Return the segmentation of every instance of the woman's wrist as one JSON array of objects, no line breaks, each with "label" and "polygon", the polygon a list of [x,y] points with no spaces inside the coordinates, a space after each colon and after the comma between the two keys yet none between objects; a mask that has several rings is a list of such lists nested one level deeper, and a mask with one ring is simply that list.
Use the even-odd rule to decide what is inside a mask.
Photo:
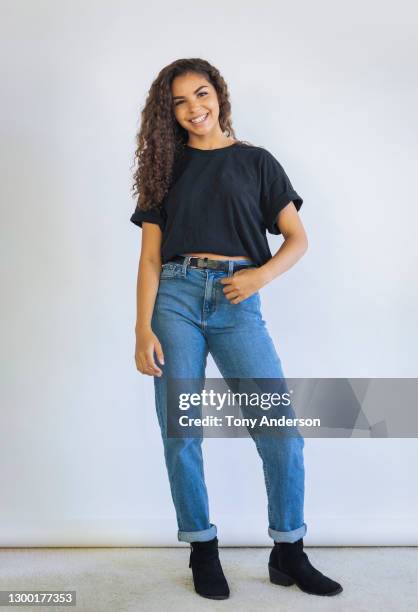
[{"label": "woman's wrist", "polygon": [[151,330],[151,323],[149,322],[139,321],[141,322],[137,322],[135,326],[135,331],[136,333],[140,332],[149,331]]},{"label": "woman's wrist", "polygon": [[271,267],[266,264],[264,264],[258,268],[258,271],[262,282],[262,286],[266,285],[267,284],[272,281],[275,277],[274,272]]}]

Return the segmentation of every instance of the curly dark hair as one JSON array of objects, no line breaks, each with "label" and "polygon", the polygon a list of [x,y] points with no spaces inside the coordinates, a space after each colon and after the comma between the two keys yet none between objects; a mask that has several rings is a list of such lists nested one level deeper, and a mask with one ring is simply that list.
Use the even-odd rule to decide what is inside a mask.
[{"label": "curly dark hair", "polygon": [[208,62],[200,58],[178,59],[161,70],[151,86],[143,109],[141,113],[141,124],[140,129],[136,136],[135,166],[133,190],[133,197],[138,196],[137,207],[143,210],[159,207],[170,186],[174,164],[184,151],[184,147],[188,139],[188,133],[177,121],[175,117],[172,102],[171,84],[175,77],[188,73],[197,73],[205,77],[213,86],[217,92],[219,107],[219,123],[222,131],[235,139],[235,133],[232,127],[231,114],[231,108],[227,84],[217,69]]}]

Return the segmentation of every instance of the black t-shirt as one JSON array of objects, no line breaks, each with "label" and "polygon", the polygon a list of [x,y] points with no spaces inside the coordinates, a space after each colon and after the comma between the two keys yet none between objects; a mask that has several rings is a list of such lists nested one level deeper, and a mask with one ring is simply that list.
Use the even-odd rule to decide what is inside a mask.
[{"label": "black t-shirt", "polygon": [[298,211],[304,201],[295,191],[283,167],[271,153],[262,147],[238,142],[223,148],[204,150],[187,145],[175,164],[170,188],[159,207],[145,211],[136,208],[130,220],[141,228],[143,221],[158,224],[162,231],[161,259],[163,264],[179,253],[206,252],[227,256],[248,256],[258,265],[264,264],[272,257],[266,236],[266,230],[273,235],[281,233],[276,223],[277,215],[292,200]]}]

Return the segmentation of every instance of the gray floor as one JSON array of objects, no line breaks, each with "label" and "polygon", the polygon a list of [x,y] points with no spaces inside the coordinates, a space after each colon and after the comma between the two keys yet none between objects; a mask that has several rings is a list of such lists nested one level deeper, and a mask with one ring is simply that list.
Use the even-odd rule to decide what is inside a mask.
[{"label": "gray floor", "polygon": [[[290,587],[275,586],[268,581],[266,567],[269,552],[268,548],[223,548],[220,553],[224,570],[230,584],[231,594],[229,600],[219,601],[205,600],[194,593],[188,561],[188,548],[88,548],[0,549],[0,590],[77,590],[77,605],[74,609],[78,612],[146,612],[166,610],[183,612],[205,610],[247,611],[278,610],[282,612],[314,611],[397,612],[418,610],[418,549],[386,547],[326,548],[304,547],[314,567],[341,583],[345,590],[335,597],[323,597],[305,594],[294,585]],[[42,608],[26,607],[20,609],[38,611]],[[47,607],[48,611],[65,608]]]}]

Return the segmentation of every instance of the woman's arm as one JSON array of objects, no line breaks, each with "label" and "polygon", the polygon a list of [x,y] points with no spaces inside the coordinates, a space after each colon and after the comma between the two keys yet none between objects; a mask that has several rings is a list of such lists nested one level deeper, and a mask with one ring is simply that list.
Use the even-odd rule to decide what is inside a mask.
[{"label": "woman's arm", "polygon": [[275,255],[267,262],[259,268],[261,276],[264,280],[263,286],[292,267],[302,256],[306,251],[308,247],[308,241],[306,233],[299,215],[293,202],[289,202],[279,213],[277,217],[276,222],[285,240]]},{"label": "woman's arm", "polygon": [[161,375],[162,371],[156,364],[154,358],[154,351],[156,352],[159,362],[163,364],[164,360],[161,344],[152,330],[151,325],[152,316],[159,285],[159,281],[161,269],[161,250],[162,233],[160,227],[154,223],[142,222],[142,236],[141,251],[138,268],[136,301],[137,307],[137,312],[135,328],[136,340],[135,358],[137,367],[140,372],[151,375]]},{"label": "woman's arm", "polygon": [[255,269],[242,269],[227,278],[223,278],[218,281],[226,287],[222,291],[232,304],[236,304],[246,299],[262,287],[294,265],[307,250],[308,242],[306,234],[298,213],[293,202],[289,202],[278,214],[276,222],[285,240],[276,254],[263,265]]},{"label": "woman's arm", "polygon": [[137,280],[137,313],[135,331],[141,328],[147,328],[151,327],[151,322],[154,306],[159,284],[159,280],[161,268],[161,257],[160,252],[162,232],[159,226],[154,223],[143,222],[142,229],[142,236],[141,251],[139,260]]}]

